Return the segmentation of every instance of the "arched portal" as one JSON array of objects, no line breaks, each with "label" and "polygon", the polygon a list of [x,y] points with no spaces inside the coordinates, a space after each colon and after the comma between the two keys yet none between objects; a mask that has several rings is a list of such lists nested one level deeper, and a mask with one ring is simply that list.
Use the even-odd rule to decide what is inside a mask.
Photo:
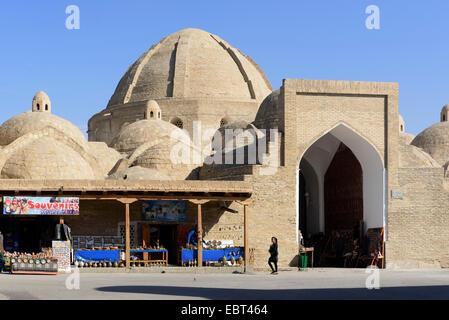
[{"label": "arched portal", "polygon": [[297,219],[297,225],[304,235],[330,232],[332,228],[353,227],[354,221],[361,217],[363,225],[365,231],[370,228],[386,227],[385,198],[385,172],[382,159],[374,146],[351,128],[343,124],[339,124],[311,144],[301,157],[297,175],[297,206],[298,210]]}]

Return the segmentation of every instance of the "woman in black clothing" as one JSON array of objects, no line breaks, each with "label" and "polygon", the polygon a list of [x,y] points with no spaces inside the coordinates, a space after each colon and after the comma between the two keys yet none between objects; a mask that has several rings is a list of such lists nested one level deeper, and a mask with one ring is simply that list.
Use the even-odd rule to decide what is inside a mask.
[{"label": "woman in black clothing", "polygon": [[[278,259],[278,242],[276,237],[272,237],[271,240],[272,243],[269,250],[270,256],[268,263],[271,269],[272,269],[272,273],[270,274],[277,274],[278,269],[277,265]],[[274,264],[274,268],[273,266],[272,264]]]}]

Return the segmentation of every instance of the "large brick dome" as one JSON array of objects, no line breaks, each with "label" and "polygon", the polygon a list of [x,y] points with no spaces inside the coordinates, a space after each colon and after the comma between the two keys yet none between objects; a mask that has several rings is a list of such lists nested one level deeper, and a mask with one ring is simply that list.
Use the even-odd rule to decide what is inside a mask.
[{"label": "large brick dome", "polygon": [[271,86],[260,67],[250,58],[246,56],[216,35],[197,29],[184,29],[166,37],[154,45],[137,60],[127,71],[122,78],[109,102],[108,107],[129,103],[170,97],[179,98],[193,98],[204,97],[257,100],[262,101],[272,90]]}]

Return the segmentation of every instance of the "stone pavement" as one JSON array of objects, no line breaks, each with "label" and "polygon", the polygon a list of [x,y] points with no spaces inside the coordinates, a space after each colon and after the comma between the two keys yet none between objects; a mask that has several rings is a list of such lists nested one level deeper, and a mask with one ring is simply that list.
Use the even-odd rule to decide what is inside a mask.
[{"label": "stone pavement", "polygon": [[381,270],[379,279],[380,289],[366,290],[366,280],[369,275],[362,269],[355,270],[341,269],[317,269],[304,272],[287,271],[275,276],[264,273],[238,274],[150,273],[116,273],[112,274],[102,273],[80,273],[80,289],[69,290],[66,286],[67,274],[55,276],[0,275],[0,299],[67,299],[71,300],[88,299],[114,300],[135,299],[181,299],[194,300],[217,299],[221,300],[258,299],[366,299],[449,299],[449,270],[431,270],[399,271]]}]

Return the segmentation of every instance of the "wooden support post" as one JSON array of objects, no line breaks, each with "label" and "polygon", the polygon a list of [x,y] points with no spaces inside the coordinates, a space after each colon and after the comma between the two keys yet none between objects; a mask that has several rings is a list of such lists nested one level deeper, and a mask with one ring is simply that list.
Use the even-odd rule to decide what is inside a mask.
[{"label": "wooden support post", "polygon": [[244,270],[245,274],[247,272],[247,268],[249,264],[249,250],[248,235],[249,237],[248,230],[248,205],[246,204],[244,204]]},{"label": "wooden support post", "polygon": [[125,262],[126,268],[130,268],[130,209],[129,211],[130,205],[131,204],[127,203],[125,205],[126,209],[125,218]]},{"label": "wooden support post", "polygon": [[202,253],[202,228],[202,204],[197,204],[198,212],[197,231],[197,238],[198,244],[197,248],[198,248],[197,252],[198,258],[198,267],[202,267],[202,260],[203,262]]},{"label": "wooden support post", "polygon": [[203,242],[202,235],[202,205],[210,201],[208,200],[195,199],[195,200],[191,199],[189,201],[197,205],[197,211],[198,215],[197,222],[197,249],[198,267],[202,267],[203,258],[202,257],[202,252],[203,254],[202,247],[202,240]]},{"label": "wooden support post", "polygon": [[116,199],[116,200],[124,204],[125,204],[125,264],[126,268],[130,268],[130,204],[131,204],[137,201],[137,199],[133,198],[120,198]]}]

